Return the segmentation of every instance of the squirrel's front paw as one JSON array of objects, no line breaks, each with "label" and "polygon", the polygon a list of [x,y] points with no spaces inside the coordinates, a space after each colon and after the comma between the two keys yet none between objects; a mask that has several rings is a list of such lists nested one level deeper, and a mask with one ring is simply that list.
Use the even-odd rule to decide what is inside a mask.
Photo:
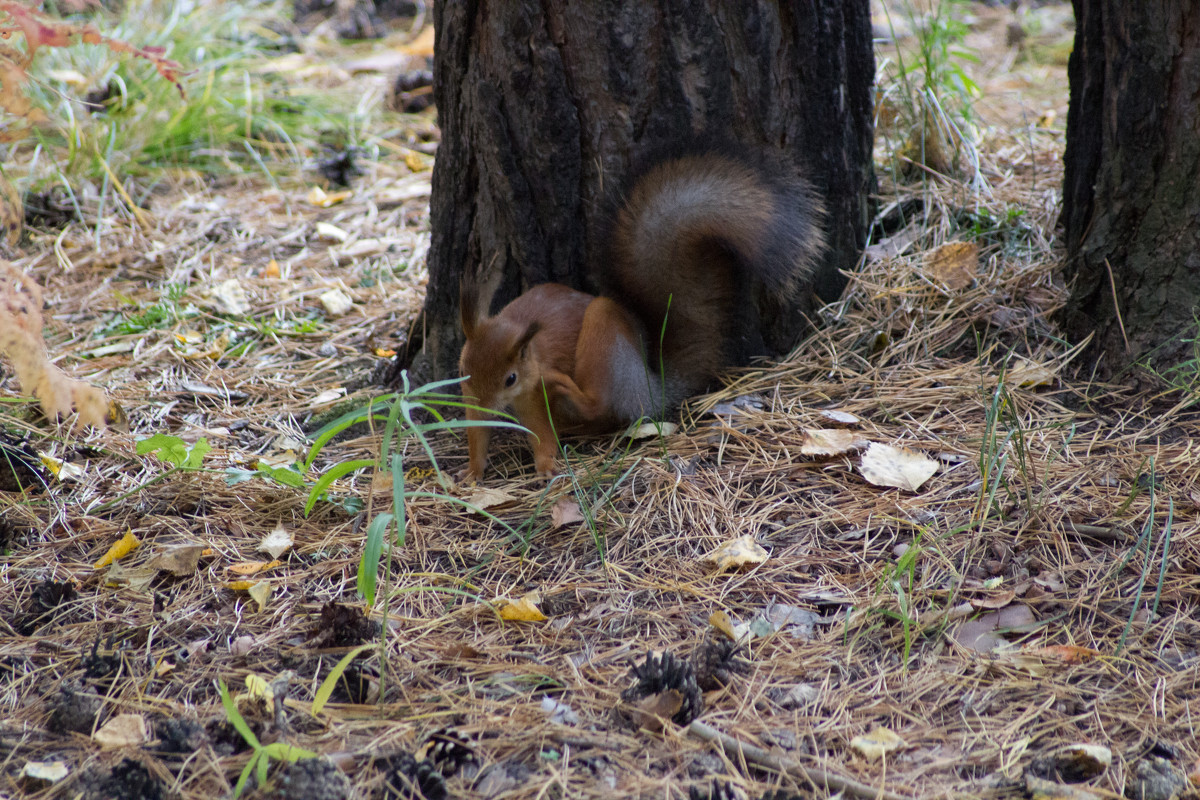
[{"label": "squirrel's front paw", "polygon": [[483,469],[476,470],[469,465],[454,473],[453,477],[456,483],[477,483],[482,477]]}]

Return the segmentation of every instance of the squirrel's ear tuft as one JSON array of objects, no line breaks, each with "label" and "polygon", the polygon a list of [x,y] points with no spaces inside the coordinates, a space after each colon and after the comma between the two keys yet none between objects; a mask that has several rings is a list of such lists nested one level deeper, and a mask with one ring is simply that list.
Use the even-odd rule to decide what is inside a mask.
[{"label": "squirrel's ear tuft", "polygon": [[460,282],[459,300],[460,310],[460,318],[465,337],[469,340],[475,338],[475,333],[481,321],[479,310],[479,295],[478,286],[471,278],[463,277]]},{"label": "squirrel's ear tuft", "polygon": [[534,336],[540,331],[540,322],[532,321],[523,334],[515,343],[511,352],[510,358],[514,360],[523,359],[526,357],[529,344]]}]

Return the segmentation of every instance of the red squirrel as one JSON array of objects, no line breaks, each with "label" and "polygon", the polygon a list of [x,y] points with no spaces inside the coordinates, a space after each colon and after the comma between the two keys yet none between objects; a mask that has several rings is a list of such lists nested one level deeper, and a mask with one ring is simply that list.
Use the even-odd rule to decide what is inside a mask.
[{"label": "red squirrel", "polygon": [[[536,471],[547,478],[554,473],[559,434],[609,432],[642,417],[660,418],[684,399],[706,389],[723,368],[730,366],[744,337],[758,336],[751,298],[756,286],[784,301],[794,294],[824,249],[821,202],[811,184],[790,170],[763,166],[736,157],[706,153],[662,162],[639,178],[614,217],[600,279],[609,289],[598,297],[555,283],[536,285],[490,317],[484,313],[476,284],[468,280],[460,286],[461,320],[466,339],[460,358],[464,400],[487,410],[510,410],[530,432]],[[488,463],[489,428],[468,427],[469,463],[461,477],[479,480]],[[468,420],[483,419],[481,411],[467,409]]]}]

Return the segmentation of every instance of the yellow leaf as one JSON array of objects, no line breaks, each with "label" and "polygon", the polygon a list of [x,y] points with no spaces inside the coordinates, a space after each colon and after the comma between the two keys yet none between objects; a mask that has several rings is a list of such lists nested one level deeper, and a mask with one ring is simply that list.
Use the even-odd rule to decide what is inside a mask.
[{"label": "yellow leaf", "polygon": [[265,278],[277,279],[281,277],[281,270],[277,261],[273,258],[271,258],[261,275]]},{"label": "yellow leaf", "polygon": [[734,629],[734,626],[728,614],[722,609],[711,614],[708,620],[710,625],[729,639],[733,641],[737,641],[738,637]]},{"label": "yellow leaf", "polygon": [[413,172],[421,172],[430,169],[432,165],[432,160],[428,157],[421,154],[415,151],[409,151],[405,157],[405,162],[408,168]]},{"label": "yellow leaf", "polygon": [[273,700],[273,692],[267,680],[256,674],[250,672],[245,679],[246,695],[252,698],[261,698],[268,701]]},{"label": "yellow leaf", "polygon": [[235,574],[240,575],[253,575],[258,573],[282,565],[282,562],[278,560],[273,560],[269,562],[240,562],[229,565],[228,569]]},{"label": "yellow leaf", "polygon": [[228,588],[234,591],[247,591],[256,583],[248,580],[231,581],[227,585]]},{"label": "yellow leaf", "polygon": [[247,590],[248,593],[258,606],[260,612],[264,610],[273,590],[271,585],[265,581],[260,581],[250,586]]},{"label": "yellow leaf", "polygon": [[548,618],[538,609],[537,604],[540,600],[540,595],[536,591],[529,593],[516,601],[507,600],[498,612],[502,619],[514,621],[541,622]]},{"label": "yellow leaf", "polygon": [[353,196],[353,191],[349,190],[327,193],[319,187],[314,186],[309,192],[306,197],[307,201],[312,205],[323,208],[327,208],[341,203]]},{"label": "yellow leaf", "polygon": [[131,529],[127,529],[126,534],[117,542],[112,545],[108,551],[99,561],[94,564],[94,569],[101,569],[124,557],[137,548],[140,542],[132,533]]},{"label": "yellow leaf", "polygon": [[377,357],[384,358],[392,358],[396,355],[396,351],[392,349],[380,348],[375,348],[374,353]]}]

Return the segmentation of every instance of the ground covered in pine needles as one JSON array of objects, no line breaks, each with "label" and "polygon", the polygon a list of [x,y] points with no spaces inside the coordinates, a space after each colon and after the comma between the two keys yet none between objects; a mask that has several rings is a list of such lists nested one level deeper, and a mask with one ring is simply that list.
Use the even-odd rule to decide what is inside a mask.
[{"label": "ground covered in pine needles", "polygon": [[[265,798],[500,797],[920,797],[1121,796],[1167,797],[1185,790],[1198,755],[1192,715],[1200,662],[1200,472],[1196,468],[1197,417],[1181,393],[1143,394],[1091,382],[1051,319],[1065,297],[1054,240],[1065,108],[1064,68],[1018,58],[1030,42],[1004,35],[1011,11],[979,7],[972,33],[993,43],[975,70],[987,129],[974,161],[947,178],[926,162],[882,181],[874,241],[840,301],[823,309],[816,331],[784,362],[735,375],[726,389],[692,404],[674,433],[569,442],[570,475],[547,485],[534,479],[526,448],[510,437],[482,487],[440,484],[425,450],[411,439],[401,448],[408,492],[404,544],[395,550],[372,608],[355,591],[368,523],[391,505],[392,486],[366,471],[338,479],[306,514],[308,491],[268,477],[307,453],[309,434],[340,410],[382,391],[368,382],[420,306],[428,241],[428,118],[403,119],[347,198],[309,197],[313,180],[173,178],[146,196],[143,213],[91,206],[87,222],[36,223],[10,259],[45,288],[48,344],[60,367],[107,390],[128,423],[81,438],[38,421],[32,403],[7,401],[0,423],[13,476],[0,498],[0,798],[210,798],[230,796],[245,773],[244,796]],[[304,476],[310,486],[331,465],[377,456],[380,434],[360,429],[327,445]],[[895,446],[921,476],[896,489],[870,443]],[[182,467],[137,446],[162,433],[196,456]],[[465,442],[443,434],[431,448],[447,474],[465,464]],[[130,533],[139,544],[108,565],[104,556]],[[335,665],[364,643],[336,681]]]}]

